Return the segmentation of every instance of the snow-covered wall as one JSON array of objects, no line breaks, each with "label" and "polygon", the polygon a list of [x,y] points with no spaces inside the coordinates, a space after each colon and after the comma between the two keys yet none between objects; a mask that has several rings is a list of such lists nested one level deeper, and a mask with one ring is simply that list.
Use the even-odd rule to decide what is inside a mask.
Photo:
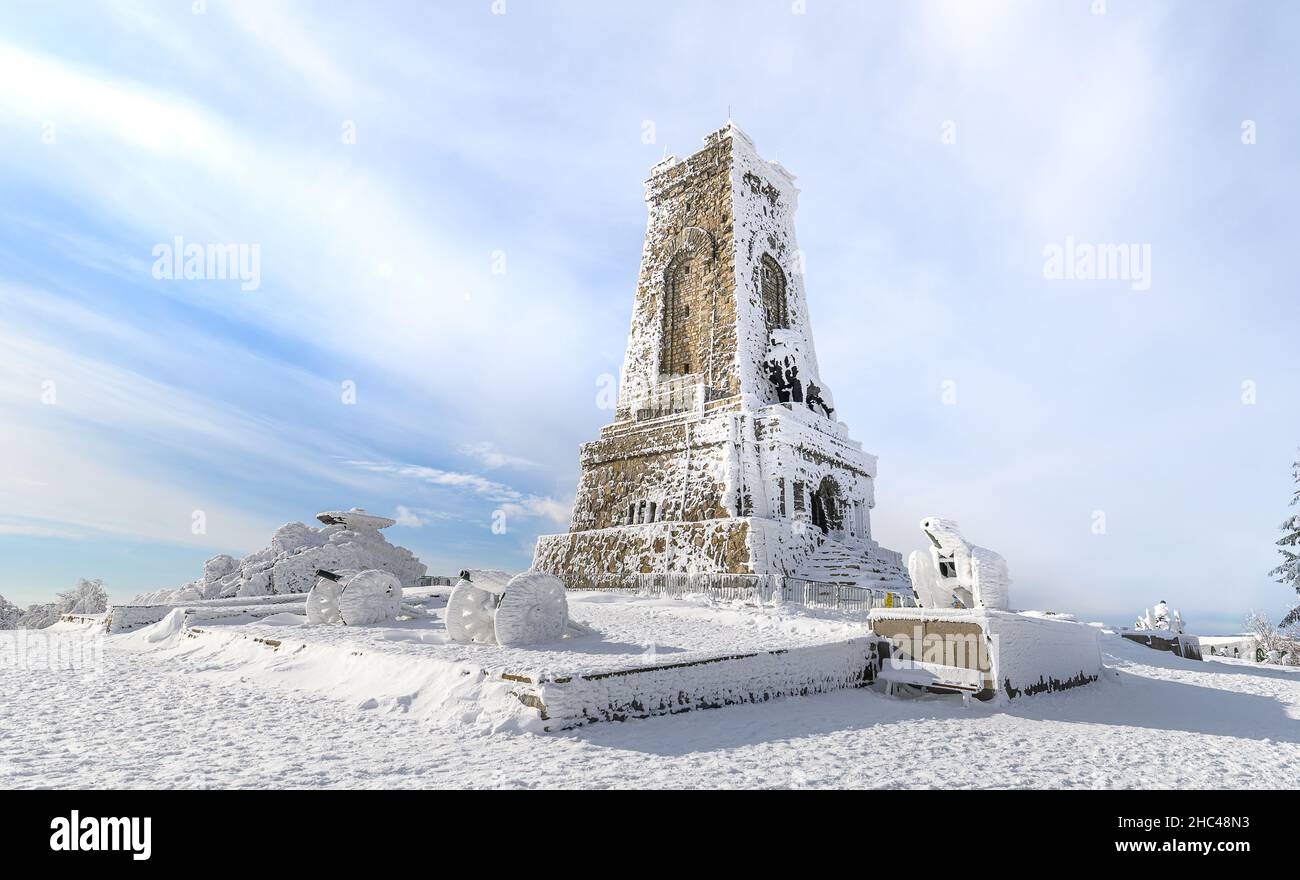
[{"label": "snow-covered wall", "polygon": [[[828,387],[821,380],[810,324],[804,284],[803,263],[795,232],[794,221],[799,192],[790,173],[777,162],[761,159],[751,138],[731,122],[715,136],[730,139],[732,160],[730,169],[735,241],[734,266],[738,324],[736,355],[742,395],[751,395],[761,405],[778,401],[764,365],[773,358],[791,358],[805,387],[812,380],[824,390]],[[784,277],[787,326],[770,332],[763,307],[761,267],[764,254],[774,260]]]},{"label": "snow-covered wall", "polygon": [[239,597],[220,599],[121,604],[111,605],[104,617],[104,629],[111,633],[125,632],[157,623],[175,609],[183,611],[183,621],[187,626],[195,622],[229,618],[253,619],[285,611],[301,613],[306,597],[304,593],[243,598]]},{"label": "snow-covered wall", "polygon": [[829,644],[770,651],[747,655],[726,656],[684,663],[655,665],[596,675],[555,678],[532,687],[521,686],[520,693],[541,712],[549,730],[561,730],[601,721],[616,721],[748,703],[763,702],[773,698],[821,693],[869,684],[874,680],[878,657],[875,637],[862,637]]},{"label": "snow-covered wall", "polygon": [[986,630],[994,640],[995,669],[1001,693],[1010,698],[1053,692],[1093,682],[1099,678],[1103,669],[1097,628],[1079,622],[1021,613],[985,610]]}]

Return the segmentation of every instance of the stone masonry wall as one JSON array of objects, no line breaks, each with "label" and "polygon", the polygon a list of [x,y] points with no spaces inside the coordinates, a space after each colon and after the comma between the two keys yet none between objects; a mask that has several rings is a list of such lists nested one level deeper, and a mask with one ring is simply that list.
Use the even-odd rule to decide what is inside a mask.
[{"label": "stone masonry wall", "polygon": [[750,520],[741,517],[693,522],[664,522],[543,536],[539,537],[532,568],[558,575],[570,588],[588,586],[602,574],[677,572],[721,572],[741,574],[751,573],[749,542]]},{"label": "stone masonry wall", "polygon": [[629,418],[632,401],[648,393],[662,373],[675,373],[681,365],[659,363],[669,268],[689,261],[689,279],[682,287],[692,318],[687,325],[687,346],[692,353],[691,372],[698,374],[705,385],[734,395],[740,386],[735,370],[735,326],[734,263],[730,141],[721,140],[680,162],[673,158],[657,165],[645,187],[649,218],[629,338],[622,374],[619,419]]},{"label": "stone masonry wall", "polygon": [[629,506],[638,506],[634,520],[650,519],[649,510],[641,512],[640,503],[655,503],[654,520],[708,520],[729,515],[724,503],[725,479],[725,448],[728,414],[723,412],[702,421],[673,420],[624,433],[612,433],[582,446],[580,458],[582,472],[573,509],[573,532],[629,524]]}]

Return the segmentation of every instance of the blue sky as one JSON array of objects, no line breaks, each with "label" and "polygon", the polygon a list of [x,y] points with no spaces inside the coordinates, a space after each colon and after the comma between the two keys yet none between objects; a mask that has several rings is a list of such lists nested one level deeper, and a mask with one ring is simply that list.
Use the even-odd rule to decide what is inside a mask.
[{"label": "blue sky", "polygon": [[[12,3],[0,7],[0,595],[26,603],[94,575],[118,598],[192,579],[208,555],[261,548],[277,525],[342,505],[404,515],[389,535],[441,572],[469,565],[525,567],[536,534],[564,530],[577,476],[577,447],[610,418],[596,392],[620,367],[645,223],[641,181],[665,152],[687,155],[730,114],[802,187],[798,229],[821,368],[854,435],[881,458],[874,531],[887,547],[921,548],[920,518],[943,514],[1010,560],[1014,604],[1124,621],[1164,597],[1201,631],[1234,629],[1250,607],[1281,613],[1293,596],[1267,578],[1300,434],[1300,362],[1291,265],[1297,230],[1296,10],[1285,3],[1131,2],[945,3],[629,3],[492,2],[332,4],[208,1],[197,14],[188,2]],[[155,280],[152,249],[175,238],[259,245],[261,283]],[[1044,278],[1044,248],[1067,240],[1150,245],[1151,285]],[[491,532],[493,510],[507,512],[506,534]],[[206,533],[192,533],[193,510],[205,512]],[[356,404],[342,403],[343,382],[355,382]]]}]

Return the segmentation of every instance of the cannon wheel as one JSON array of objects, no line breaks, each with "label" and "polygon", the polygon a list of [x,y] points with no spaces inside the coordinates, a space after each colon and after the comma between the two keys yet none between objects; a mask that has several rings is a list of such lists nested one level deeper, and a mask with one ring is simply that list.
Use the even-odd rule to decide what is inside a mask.
[{"label": "cannon wheel", "polygon": [[494,595],[462,579],[457,584],[451,592],[445,611],[445,624],[448,634],[453,641],[464,643],[491,643],[496,640],[493,622]]},{"label": "cannon wheel", "polygon": [[341,622],[339,611],[339,599],[342,592],[344,580],[358,572],[354,570],[344,570],[333,574],[340,579],[319,577],[312,589],[308,592],[306,600],[306,616],[308,624],[336,624]]},{"label": "cannon wheel", "polygon": [[495,615],[496,640],[503,645],[527,645],[558,641],[564,636],[568,625],[567,600],[564,583],[553,575],[537,572],[527,572],[512,579],[506,589]]},{"label": "cannon wheel", "polygon": [[350,578],[342,588],[338,601],[339,615],[345,625],[372,625],[393,620],[399,613],[403,593],[400,580],[393,574],[380,570],[366,570]]}]

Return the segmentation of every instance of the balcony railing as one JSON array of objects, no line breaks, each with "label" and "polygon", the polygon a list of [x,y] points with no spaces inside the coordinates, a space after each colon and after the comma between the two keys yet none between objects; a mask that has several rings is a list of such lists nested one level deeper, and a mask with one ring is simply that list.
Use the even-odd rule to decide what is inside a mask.
[{"label": "balcony railing", "polygon": [[711,387],[702,382],[698,374],[674,377],[664,377],[646,394],[631,398],[624,403],[637,422],[689,412],[702,412],[708,403],[728,396],[727,390]]}]

